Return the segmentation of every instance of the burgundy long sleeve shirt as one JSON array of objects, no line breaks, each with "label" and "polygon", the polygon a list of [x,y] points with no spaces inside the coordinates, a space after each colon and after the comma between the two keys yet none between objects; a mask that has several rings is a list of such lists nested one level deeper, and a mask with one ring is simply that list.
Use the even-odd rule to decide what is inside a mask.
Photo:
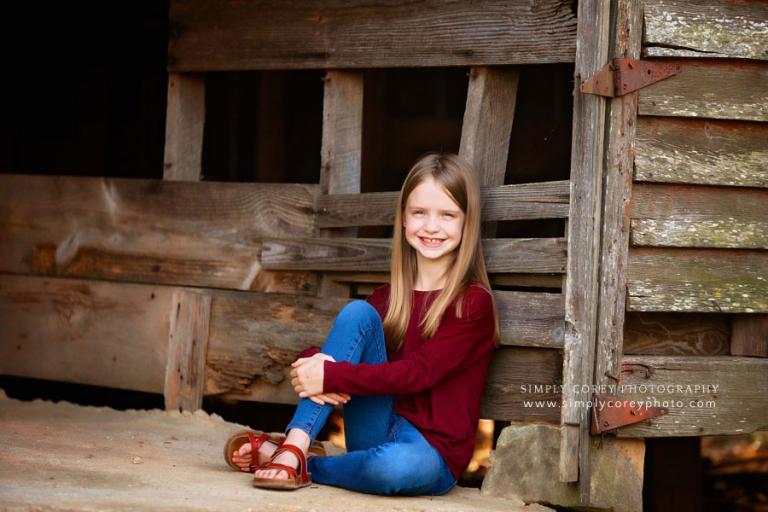
[{"label": "burgundy long sleeve shirt", "polygon": [[[434,336],[425,342],[420,335],[419,322],[436,296],[437,292],[414,291],[412,314],[401,349],[393,353],[388,351],[388,362],[380,364],[337,362],[325,361],[323,392],[341,392],[353,395],[394,395],[395,412],[410,421],[442,456],[457,479],[469,463],[473,454],[481,400],[487,371],[494,347],[495,323],[491,296],[488,291],[474,283],[466,292],[462,308],[462,318],[457,318],[455,312],[455,299],[446,309],[441,322]],[[382,319],[386,314],[389,297],[389,284],[376,289],[367,299],[377,310]]]}]

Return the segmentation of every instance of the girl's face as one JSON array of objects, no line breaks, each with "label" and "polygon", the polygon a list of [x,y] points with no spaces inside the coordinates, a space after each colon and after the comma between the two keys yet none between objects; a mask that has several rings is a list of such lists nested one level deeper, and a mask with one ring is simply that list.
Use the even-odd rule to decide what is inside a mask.
[{"label": "girl's face", "polygon": [[403,225],[406,239],[421,257],[434,261],[445,258],[461,244],[465,215],[460,208],[431,176],[415,187],[407,199],[404,215]]}]

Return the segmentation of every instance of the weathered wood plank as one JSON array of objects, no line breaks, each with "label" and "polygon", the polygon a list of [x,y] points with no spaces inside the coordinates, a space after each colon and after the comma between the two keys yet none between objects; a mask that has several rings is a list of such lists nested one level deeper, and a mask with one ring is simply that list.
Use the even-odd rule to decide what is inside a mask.
[{"label": "weathered wood plank", "polygon": [[705,185],[720,185],[768,188],[768,146],[765,142],[768,138],[768,124],[760,123],[672,118],[641,117],[638,124],[635,154],[635,180],[653,182],[690,183]]},{"label": "weathered wood plank", "polygon": [[159,393],[163,393],[168,345],[169,319],[173,289],[159,286],[0,274],[0,324],[4,327],[0,339],[0,374]]},{"label": "weathered wood plank", "polygon": [[768,312],[768,278],[765,270],[768,266],[768,253],[761,251],[717,249],[686,249],[630,248],[630,262],[628,272],[628,310],[638,311],[713,312],[744,313],[759,313]]},{"label": "weathered wood plank", "polygon": [[562,0],[544,0],[532,6],[495,0],[486,0],[476,3],[430,0],[415,4],[401,0],[386,0],[375,4],[337,0],[293,2],[289,7],[277,0],[248,0],[231,4],[217,0],[190,1],[173,0],[170,6],[169,70],[174,71],[204,71],[260,69],[353,68],[491,65],[508,64],[573,62],[575,50],[576,21],[569,2]]},{"label": "weathered wood plank", "polygon": [[704,2],[692,0],[645,0],[644,5],[644,55],[653,57],[666,56],[720,57],[768,60],[768,3],[759,1],[749,2]]},{"label": "weathered wood plank", "polygon": [[182,290],[176,290],[173,295],[170,311],[170,325],[168,337],[168,356],[166,366],[164,393],[164,403],[166,410],[195,411],[202,407],[204,383],[204,374],[208,342],[211,299],[210,295]]},{"label": "weathered wood plank", "polygon": [[[463,120],[459,154],[470,163],[478,174],[477,179],[481,188],[504,185],[519,79],[519,71],[509,68],[473,67],[470,72],[467,98]],[[481,228],[483,238],[494,238],[496,233],[496,223],[486,221]]]},{"label": "weathered wood plank", "polygon": [[708,313],[701,314],[693,313],[683,315],[676,313],[653,313],[627,312],[624,325],[624,354],[664,355],[675,356],[706,356],[729,355],[730,321],[728,315],[719,315]]},{"label": "weathered wood plank", "polygon": [[634,366],[625,367],[618,390],[619,399],[642,402],[643,406],[658,406],[670,408],[668,414],[618,429],[616,433],[617,437],[661,437],[719,435],[745,433],[765,429],[768,424],[768,359],[724,356],[702,357],[638,356],[625,356],[623,363]]},{"label": "weathered wood plank", "polygon": [[[561,352],[557,350],[509,347],[502,347],[497,349],[491,362],[481,405],[481,418],[510,421],[515,420],[532,420],[556,423],[560,417],[561,395],[560,391],[561,373],[563,364]],[[543,385],[537,390],[532,385]]]},{"label": "weathered wood plank", "polygon": [[499,317],[501,342],[504,345],[562,349],[564,341],[564,295],[557,293],[546,293],[507,291],[495,291],[494,295]]},{"label": "weathered wood plank", "polygon": [[[610,2],[583,0],[578,3],[577,52],[575,62],[572,151],[571,156],[571,201],[569,222],[567,228],[568,258],[565,288],[566,326],[563,360],[563,407],[561,411],[561,435],[559,478],[560,482],[579,482],[580,504],[590,506],[589,421],[589,409],[575,405],[589,398],[582,385],[592,385],[597,331],[595,310],[598,300],[598,278],[599,244],[594,242],[600,238],[602,178],[603,174],[605,118],[607,100],[601,97],[580,93],[578,87],[581,82],[598,71],[608,61],[610,33]],[[579,430],[578,436],[567,430]]]},{"label": "weathered wood plank", "polygon": [[[626,292],[626,271],[628,258],[630,213],[633,182],[633,155],[637,116],[637,91],[623,96],[609,100],[608,131],[606,146],[606,167],[604,172],[603,215],[601,238],[599,283],[599,307],[597,311],[597,336],[594,383],[597,387],[612,384],[609,376],[620,373],[622,355],[624,351],[624,331]],[[617,3],[615,38],[612,53],[613,58],[638,59],[641,47],[642,21],[640,1],[622,0]],[[589,478],[601,476],[593,474]]]},{"label": "weathered wood plank", "polygon": [[[322,194],[359,194],[361,185],[363,94],[364,79],[361,71],[327,71],[324,77],[323,121],[322,134],[320,188]],[[319,293],[324,296],[334,296],[349,297],[350,289],[347,285],[334,281],[325,275],[319,275]],[[332,231],[325,230],[320,233],[324,237],[357,237],[357,228]]]},{"label": "weathered wood plank", "polygon": [[[525,287],[545,289],[540,291],[559,292],[563,279],[563,274],[534,274],[512,273],[491,273],[488,277],[493,289],[498,289],[502,287]],[[389,282],[389,272],[336,272],[327,274],[335,281],[347,283],[355,283],[358,293],[370,294],[377,286]]]},{"label": "weathered wood plank", "polygon": [[681,59],[672,61],[681,65],[682,69],[680,73],[667,79],[660,81],[640,90],[639,101],[639,115],[647,115],[682,117],[694,117],[756,121],[768,121],[768,66],[762,63],[747,61],[727,61]]},{"label": "weathered wood plank", "polygon": [[[481,189],[481,215],[484,222],[508,220],[561,218],[567,218],[569,205],[569,180],[559,181],[506,185]],[[392,225],[399,192],[377,192],[375,193],[322,195],[318,198],[317,209],[317,227],[322,228],[357,226],[375,226]]]},{"label": "weathered wood plank", "polygon": [[203,75],[170,73],[168,80],[166,123],[165,148],[163,177],[167,180],[199,181],[201,175],[202,163],[203,132],[205,121],[205,79]]},{"label": "weathered wood plank", "polygon": [[[286,270],[361,271],[388,271],[390,267],[391,239],[341,239],[301,238],[285,239],[268,239],[263,242],[262,263],[265,269]],[[564,272],[566,259],[564,239],[559,238],[531,239],[487,239],[482,242],[487,267],[489,272],[559,273]]]},{"label": "weathered wood plank", "polygon": [[768,190],[688,185],[636,184],[632,196],[631,240],[634,246],[737,248],[755,248],[768,249]]},{"label": "weathered wood plank", "polygon": [[736,315],[732,317],[732,330],[730,342],[730,354],[736,356],[745,356],[768,357],[768,315]]},{"label": "weathered wood plank", "polygon": [[310,293],[315,289],[314,278],[304,272],[275,274],[263,270],[258,258],[264,236],[313,236],[313,198],[318,186],[289,184],[187,182],[55,176],[0,175],[0,272],[38,274],[212,287]]}]

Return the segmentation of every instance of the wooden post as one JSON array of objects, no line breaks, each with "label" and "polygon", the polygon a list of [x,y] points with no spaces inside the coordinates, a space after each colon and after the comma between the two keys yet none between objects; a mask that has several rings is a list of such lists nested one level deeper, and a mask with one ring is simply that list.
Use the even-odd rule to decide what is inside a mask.
[{"label": "wooden post", "polygon": [[205,116],[205,82],[204,75],[170,73],[168,82],[165,150],[163,179],[167,180],[188,181],[199,181],[201,174],[201,161],[203,141],[203,131]]},{"label": "wooden post", "polygon": [[590,399],[590,394],[581,385],[592,385],[596,329],[596,314],[601,208],[603,149],[606,103],[605,98],[579,93],[580,83],[600,69],[608,60],[610,25],[610,2],[602,0],[586,0],[578,3],[577,49],[575,65],[575,79],[571,174],[571,202],[567,236],[569,241],[565,301],[565,337],[561,418],[562,419],[559,478],[562,482],[580,481],[580,497],[582,505],[590,502],[589,478],[581,478],[590,474],[589,455],[589,409],[582,405]]},{"label": "wooden post", "polygon": [[[363,73],[358,71],[328,71],[324,78],[324,94],[320,182],[322,194],[360,193],[361,173],[363,102]],[[350,292],[349,287],[332,280],[330,276],[323,274],[320,279],[319,292],[320,296],[336,296],[349,297]],[[357,228],[322,230],[321,235],[328,237],[342,236],[354,238],[357,234]]]},{"label": "wooden post", "polygon": [[168,352],[164,390],[165,406],[166,410],[179,410],[194,411],[202,407],[205,367],[209,333],[209,322],[211,310],[211,296],[180,289],[173,294],[168,341]]},{"label": "wooden post", "polygon": [[[519,71],[510,69],[483,67],[473,67],[470,71],[470,75],[466,106],[463,121],[459,154],[474,166],[479,174],[478,178],[481,187],[490,187],[504,184],[507,165],[510,139],[514,116],[519,78]],[[496,222],[485,222],[483,228],[483,238],[495,237]]]},{"label": "wooden post", "polygon": [[768,315],[734,315],[732,322],[732,329],[730,345],[730,354],[733,356],[745,356],[768,357]]}]

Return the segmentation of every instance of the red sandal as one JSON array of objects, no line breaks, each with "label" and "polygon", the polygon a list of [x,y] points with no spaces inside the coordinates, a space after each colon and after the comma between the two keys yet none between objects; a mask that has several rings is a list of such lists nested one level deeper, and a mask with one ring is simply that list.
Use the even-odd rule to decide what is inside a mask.
[{"label": "red sandal", "polygon": [[[285,435],[273,435],[267,434],[261,431],[242,431],[234,434],[226,441],[224,448],[224,458],[227,464],[233,469],[237,471],[243,471],[240,467],[235,464],[232,459],[233,452],[239,450],[245,443],[251,443],[251,462],[249,466],[249,472],[253,472],[259,469],[258,458],[258,451],[264,442],[269,442],[279,448],[285,442]],[[310,447],[309,451],[314,455],[322,456],[326,455],[325,449],[320,442],[315,442]],[[257,454],[254,460],[253,454]]]},{"label": "red sandal", "polygon": [[[283,490],[293,490],[309,486],[312,482],[311,477],[307,470],[307,465],[304,453],[295,445],[284,444],[273,453],[271,460],[258,469],[276,469],[284,471],[288,473],[288,478],[254,478],[253,483],[254,487],[261,488]],[[299,459],[299,466],[297,468],[274,462],[274,459],[281,453],[286,451],[293,453]]]}]

